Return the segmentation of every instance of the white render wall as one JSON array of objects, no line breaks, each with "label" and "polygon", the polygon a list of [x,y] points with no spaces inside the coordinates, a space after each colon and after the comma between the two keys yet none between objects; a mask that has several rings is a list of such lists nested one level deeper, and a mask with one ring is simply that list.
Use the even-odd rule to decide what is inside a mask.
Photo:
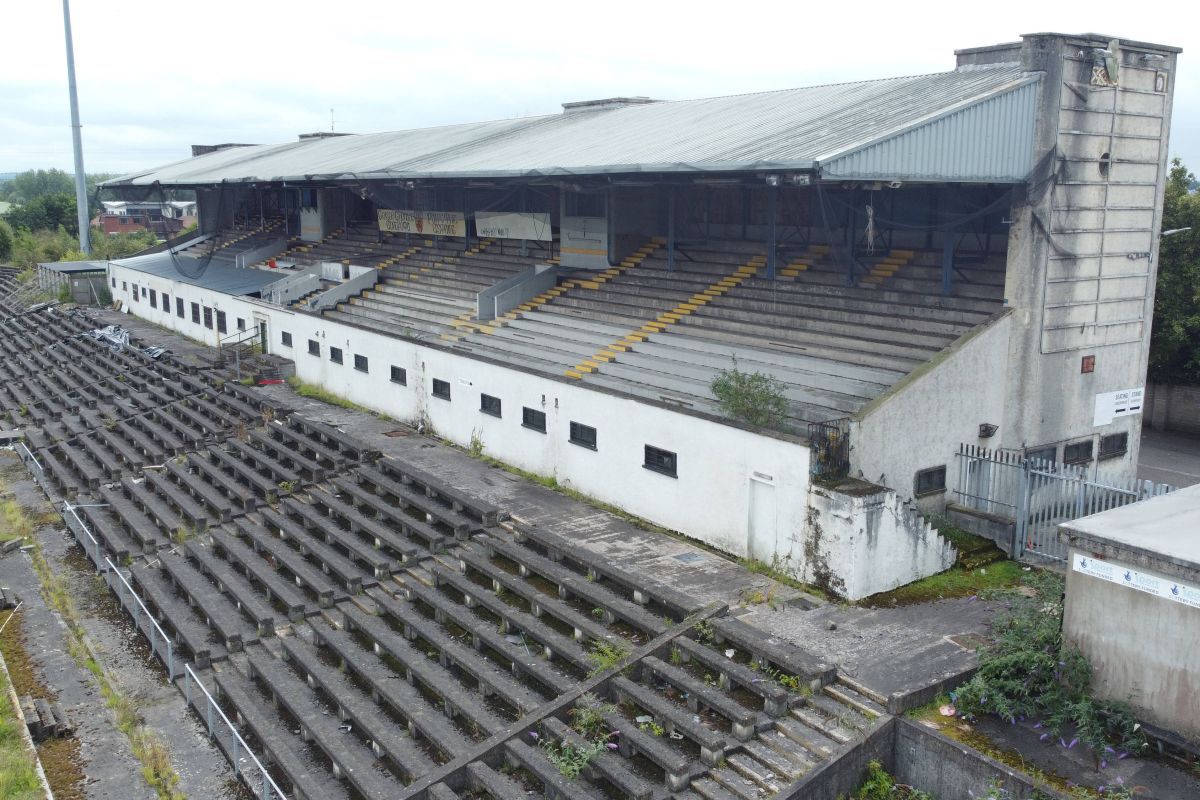
[{"label": "white render wall", "polygon": [[[190,302],[197,302],[226,312],[231,333],[239,316],[251,327],[256,316],[268,320],[269,351],[294,360],[298,377],[361,405],[410,423],[423,422],[439,435],[464,447],[479,435],[488,454],[524,470],[556,478],[562,484],[740,557],[748,554],[747,531],[752,472],[775,482],[776,526],[781,543],[803,526],[809,477],[809,448],[802,443],[763,435],[570,383],[519,371],[249,299],[240,298],[157,277],[113,264],[109,273],[118,283],[112,294],[133,313],[196,340],[215,346],[217,333],[191,321]],[[121,284],[141,285],[185,299],[185,317],[152,309],[144,299],[134,303]],[[677,479],[642,468],[646,444],[677,453]],[[568,442],[571,420],[597,428],[596,451]],[[547,434],[521,426],[523,405],[546,413]],[[503,417],[498,419],[480,411],[480,392],[501,398]],[[431,396],[434,378],[451,383],[451,402]],[[406,387],[389,381],[392,364],[408,371]],[[354,369],[355,354],[368,356],[368,374]],[[329,346],[343,349],[343,364],[329,361]],[[308,355],[308,339],[321,343],[321,357]],[[282,331],[292,334],[292,348],[280,346]]]},{"label": "white render wall", "polygon": [[[297,376],[358,404],[413,424],[424,423],[425,430],[465,447],[477,436],[487,454],[527,471],[556,478],[559,483],[739,557],[750,556],[853,599],[897,586],[951,566],[954,552],[919,517],[905,516],[896,493],[882,488],[867,499],[809,486],[810,449],[804,443],[754,432],[565,381],[529,373],[246,298],[232,296],[110,264],[110,277],[118,282],[112,293],[131,313],[215,347],[219,334],[191,321],[191,302],[226,312],[230,333],[242,317],[248,327],[266,321],[271,352],[294,360]],[[677,477],[669,477],[643,467],[645,444],[677,453]],[[171,295],[171,312],[151,309],[147,301],[130,302],[133,283]],[[572,420],[597,429],[595,451],[569,442]],[[546,434],[522,427],[523,406],[546,413]],[[482,392],[502,399],[502,418],[480,412]],[[451,401],[432,396],[434,378],[450,383]],[[407,385],[390,382],[392,365],[406,369]],[[329,361],[329,347],[342,348],[343,364]],[[368,357],[368,372],[355,370],[354,355]],[[308,340],[320,343],[320,357],[308,354]],[[184,318],[175,315],[174,300],[185,300]],[[283,332],[291,333],[292,347],[281,346]]]}]

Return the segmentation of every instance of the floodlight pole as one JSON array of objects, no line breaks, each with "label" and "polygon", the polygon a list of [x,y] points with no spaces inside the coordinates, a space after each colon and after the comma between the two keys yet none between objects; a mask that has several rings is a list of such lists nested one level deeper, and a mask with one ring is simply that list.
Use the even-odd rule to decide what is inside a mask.
[{"label": "floodlight pole", "polygon": [[69,0],[63,0],[63,8],[69,90],[72,125],[76,194],[80,249],[85,255],[90,255],[90,220],[88,210],[86,182],[83,160],[80,117],[79,113],[73,53],[73,45],[69,6]]}]

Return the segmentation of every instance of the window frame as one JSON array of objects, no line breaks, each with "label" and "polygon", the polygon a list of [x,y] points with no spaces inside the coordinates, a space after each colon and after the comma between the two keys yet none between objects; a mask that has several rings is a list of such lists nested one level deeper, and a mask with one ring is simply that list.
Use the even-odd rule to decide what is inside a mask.
[{"label": "window frame", "polygon": [[[1090,464],[1094,459],[1094,440],[1090,437],[1087,439],[1065,444],[1063,450],[1063,464],[1068,465]],[[1081,452],[1086,451],[1086,458],[1081,455],[1071,456],[1072,449],[1077,449]]]},{"label": "window frame", "polygon": [[671,451],[645,443],[644,452],[643,468],[662,475],[678,479],[678,452]]},{"label": "window frame", "polygon": [[[544,434],[547,434],[547,426],[546,413],[538,409],[522,406],[522,427]],[[540,425],[531,424],[530,420],[533,415],[536,415],[535,419],[540,419]]]},{"label": "window frame", "polygon": [[[595,451],[598,451],[598,431],[595,427],[574,421],[570,421],[568,442],[578,446]],[[590,430],[590,435],[585,433]]]},{"label": "window frame", "polygon": [[193,324],[201,324],[201,308],[200,304],[196,302],[191,302],[191,320]]},{"label": "window frame", "polygon": [[320,349],[320,341],[313,339],[308,339],[308,354],[313,356],[320,357],[321,354]]},{"label": "window frame", "polygon": [[394,365],[390,365],[390,371],[389,378],[390,382],[407,387],[407,371],[405,368]]},{"label": "window frame", "polygon": [[369,374],[369,360],[367,356],[360,354],[353,354],[353,366],[354,370],[361,372],[365,374]]},{"label": "window frame", "polygon": [[[431,393],[434,397],[448,401],[452,401],[452,392],[450,382],[442,379],[432,378]],[[444,388],[444,394],[439,390]]]},{"label": "window frame", "polygon": [[176,296],[175,300],[176,316],[182,319],[186,319],[186,304],[183,298]]},{"label": "window frame", "polygon": [[[918,470],[914,475],[913,482],[913,496],[918,498],[930,496],[946,492],[947,465],[943,464]],[[922,484],[929,478],[934,478],[933,482],[923,488]]]},{"label": "window frame", "polygon": [[293,348],[293,343],[292,334],[287,331],[281,331],[281,335],[280,344],[285,347]]},{"label": "window frame", "polygon": [[213,318],[213,311],[212,307],[202,306],[203,325],[207,329],[212,330],[214,329]]},{"label": "window frame", "polygon": [[[1129,449],[1128,444],[1129,436],[1128,432],[1119,432],[1101,436],[1098,451],[1096,456],[1098,460],[1104,460],[1121,457],[1127,454]],[[1120,441],[1119,449],[1113,449],[1105,446],[1108,443],[1115,442]]]},{"label": "window frame", "polygon": [[480,392],[480,412],[498,418],[502,418],[502,401],[499,397]]},{"label": "window frame", "polygon": [[216,322],[216,328],[218,333],[224,334],[228,333],[226,312],[217,309],[215,310]]},{"label": "window frame", "polygon": [[333,363],[340,365],[344,365],[344,353],[341,347],[328,346],[329,360]]}]

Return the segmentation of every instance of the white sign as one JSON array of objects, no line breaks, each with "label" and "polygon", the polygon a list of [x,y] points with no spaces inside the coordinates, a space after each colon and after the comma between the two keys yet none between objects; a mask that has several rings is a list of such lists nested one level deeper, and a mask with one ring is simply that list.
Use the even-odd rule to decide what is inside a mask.
[{"label": "white sign", "polygon": [[388,232],[446,236],[464,238],[467,233],[465,215],[461,212],[448,212],[378,209],[379,230]]},{"label": "white sign", "polygon": [[475,212],[476,233],[479,237],[552,241],[552,235],[550,217],[549,213],[521,212],[481,212]]},{"label": "white sign", "polygon": [[1074,553],[1072,567],[1074,571],[1129,588],[1153,595],[1162,599],[1200,609],[1200,588],[1188,585],[1163,576],[1120,566],[1088,555]]},{"label": "white sign", "polygon": [[1094,413],[1094,426],[1101,426],[1111,423],[1115,418],[1141,414],[1144,396],[1144,387],[1116,391],[1096,395]]}]

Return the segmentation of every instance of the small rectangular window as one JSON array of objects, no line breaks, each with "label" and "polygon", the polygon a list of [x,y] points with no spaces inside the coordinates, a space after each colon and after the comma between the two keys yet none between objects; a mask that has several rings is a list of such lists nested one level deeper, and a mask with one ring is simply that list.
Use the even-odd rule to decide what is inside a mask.
[{"label": "small rectangular window", "polygon": [[354,369],[364,373],[369,373],[368,357],[361,355],[354,355]]},{"label": "small rectangular window", "polygon": [[329,358],[331,362],[338,364],[343,364],[343,353],[341,348],[333,347],[329,347]]},{"label": "small rectangular window", "polygon": [[596,428],[572,421],[570,425],[569,442],[594,450],[597,450],[597,433]]},{"label": "small rectangular window", "polygon": [[185,318],[185,301],[181,298],[176,297],[176,314],[178,318]]},{"label": "small rectangular window", "polygon": [[1057,458],[1057,445],[1050,445],[1032,449],[1027,449],[1025,453],[1025,458],[1030,461],[1036,466],[1056,464]]},{"label": "small rectangular window", "polygon": [[169,314],[171,310],[170,296],[166,293],[162,293],[162,303],[161,307],[163,311]]},{"label": "small rectangular window", "polygon": [[316,356],[320,356],[320,345],[317,340],[310,339],[308,342],[308,354]]},{"label": "small rectangular window", "polygon": [[283,331],[285,332],[281,332],[281,345],[289,348],[293,346],[292,336],[289,332]]},{"label": "small rectangular window", "polygon": [[447,400],[451,400],[451,388],[450,383],[444,380],[437,379],[433,379],[432,384],[432,394],[436,397]]},{"label": "small rectangular window", "polygon": [[117,283],[115,277],[112,277],[111,280],[112,288],[115,289]]},{"label": "small rectangular window", "polygon": [[522,412],[522,426],[545,434],[547,430],[546,423],[546,416],[544,412],[527,407],[523,407]]},{"label": "small rectangular window", "polygon": [[644,468],[648,469],[673,478],[677,477],[677,454],[673,452],[647,445],[644,448]]},{"label": "small rectangular window", "polygon": [[142,287],[141,290],[141,295],[143,298],[147,297],[148,290],[146,287]]},{"label": "small rectangular window", "polygon": [[393,365],[390,369],[390,378],[391,382],[403,385],[407,385],[407,380],[406,369]]},{"label": "small rectangular window", "polygon": [[1128,451],[1128,433],[1118,433],[1100,437],[1099,459],[1104,459],[1122,456]]},{"label": "small rectangular window", "polygon": [[191,318],[193,323],[199,324],[201,320],[200,317],[200,308],[199,304],[194,302],[190,304],[191,308]]},{"label": "small rectangular window", "polygon": [[149,290],[149,302],[151,307],[157,309],[157,294],[156,290]]},{"label": "small rectangular window", "polygon": [[225,312],[219,310],[216,312],[217,328],[218,332],[223,334],[227,332],[227,318]]},{"label": "small rectangular window", "polygon": [[503,416],[501,410],[502,406],[500,398],[486,394],[481,393],[480,398],[480,411],[491,416],[499,417]]},{"label": "small rectangular window", "polygon": [[914,495],[918,497],[944,492],[946,488],[946,465],[921,470],[916,473],[914,484]]},{"label": "small rectangular window", "polygon": [[133,302],[139,302],[139,288],[137,284],[133,284],[132,289],[132,298]]},{"label": "small rectangular window", "polygon": [[203,307],[203,323],[205,328],[209,329],[213,329],[213,309],[209,307]]},{"label": "small rectangular window", "polygon": [[242,318],[236,318],[236,326],[238,331],[245,331],[245,320]]},{"label": "small rectangular window", "polygon": [[127,292],[128,292],[128,285],[126,281],[122,281],[122,291]]},{"label": "small rectangular window", "polygon": [[1066,445],[1064,448],[1063,460],[1065,464],[1077,464],[1088,463],[1092,461],[1093,451],[1093,441],[1090,439]]}]

